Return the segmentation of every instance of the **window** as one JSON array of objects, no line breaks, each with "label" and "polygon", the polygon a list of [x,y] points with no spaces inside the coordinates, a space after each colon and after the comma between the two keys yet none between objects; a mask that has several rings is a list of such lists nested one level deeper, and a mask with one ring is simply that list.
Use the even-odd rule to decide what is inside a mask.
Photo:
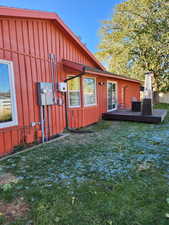
[{"label": "window", "polygon": [[94,78],[84,78],[83,82],[83,86],[84,90],[83,89],[84,97],[84,104],[85,106],[89,106],[96,105],[96,79]]},{"label": "window", "polygon": [[[69,107],[80,107],[80,78],[78,77],[76,78],[75,78],[71,80],[68,81],[68,95]],[[73,76],[69,76],[68,78],[72,77]]]},{"label": "window", "polygon": [[13,70],[13,66],[12,62],[4,60],[0,60],[0,128],[3,128],[11,126],[17,125],[17,118],[16,103],[15,94],[14,81]]}]

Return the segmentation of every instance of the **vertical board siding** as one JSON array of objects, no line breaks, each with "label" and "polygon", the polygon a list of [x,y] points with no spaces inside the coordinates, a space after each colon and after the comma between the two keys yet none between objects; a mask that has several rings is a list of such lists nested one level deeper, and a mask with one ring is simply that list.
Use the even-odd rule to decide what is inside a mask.
[{"label": "vertical board siding", "polygon": [[[40,109],[37,103],[37,93],[36,82],[52,82],[51,74],[51,70],[49,62],[49,54],[52,53],[56,54],[57,58],[56,71],[57,69],[57,78],[55,77],[58,81],[63,81],[66,76],[61,62],[63,58],[91,66],[95,66],[95,63],[90,60],[78,47],[75,43],[70,40],[68,36],[63,33],[63,31],[58,28],[56,24],[47,20],[29,19],[12,18],[6,17],[8,18],[0,18],[0,59],[9,60],[13,61],[14,69],[17,106],[19,124],[15,127],[0,129],[0,156],[4,155],[12,151],[14,146],[21,145],[25,142],[29,142],[34,139],[35,129],[31,127],[31,122],[40,122]],[[65,111],[64,106],[51,106],[46,109],[47,118],[46,125],[48,129],[48,135],[52,136],[63,131],[65,127]],[[84,125],[84,109],[73,112],[73,117],[71,127],[80,127]],[[60,93],[57,93],[57,98],[61,98],[64,102],[64,95]],[[39,125],[36,130],[40,129]]]},{"label": "vertical board siding", "polygon": [[[17,106],[19,124],[15,127],[0,129],[0,156],[7,154],[12,151],[15,146],[24,144],[25,142],[30,143],[36,140],[35,138],[40,130],[40,126],[31,127],[31,122],[40,122],[40,108],[37,101],[37,91],[36,82],[52,82],[51,71],[49,59],[49,54],[51,53],[55,54],[57,58],[56,67],[55,82],[63,82],[68,74],[64,69],[62,63],[62,58],[93,67],[96,67],[96,63],[87,56],[85,52],[78,47],[78,44],[71,40],[58,26],[58,25],[48,20],[2,17],[4,18],[0,18],[0,59],[9,60],[13,61]],[[97,105],[92,107],[83,107],[83,98],[82,100],[82,108],[68,109],[69,123],[70,127],[78,128],[97,122],[101,117],[102,113],[106,111],[107,105],[107,97],[106,78],[97,77]],[[46,125],[46,131],[50,137],[51,136],[60,133],[64,130],[66,122],[65,119],[65,107],[63,103],[62,107],[57,105],[46,107],[45,111],[47,116]],[[129,101],[133,95],[139,98],[138,85],[128,82],[128,85],[132,87],[131,93],[127,96],[127,101],[130,105]],[[126,84],[126,82],[119,80],[119,97],[121,94],[120,88]],[[64,103],[64,94],[56,92],[56,97],[61,98]],[[104,86],[98,85],[99,81],[105,82]],[[83,95],[83,90],[80,91]],[[81,87],[82,85],[82,78],[81,80]],[[39,141],[39,136],[37,137]]]},{"label": "vertical board siding", "polygon": [[119,92],[118,94],[120,101],[119,103],[122,103],[122,89],[124,86],[128,86],[128,88],[126,90],[126,99],[125,99],[126,101],[125,102],[126,108],[131,108],[131,101],[134,96],[137,100],[140,100],[140,86],[139,84],[127,81],[125,81],[119,80],[118,85],[119,83]]}]

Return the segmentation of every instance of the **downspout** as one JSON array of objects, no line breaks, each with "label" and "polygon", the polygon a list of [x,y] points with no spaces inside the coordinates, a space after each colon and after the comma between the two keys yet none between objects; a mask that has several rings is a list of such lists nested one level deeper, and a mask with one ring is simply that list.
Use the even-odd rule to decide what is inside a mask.
[{"label": "downspout", "polygon": [[[68,110],[68,103],[67,98],[67,94],[65,91],[65,113],[66,125],[66,129],[70,131],[71,131],[71,129],[69,125]],[[85,69],[85,65],[83,68],[83,72],[82,72],[79,74],[70,78],[64,80],[65,84],[66,83],[70,80],[75,79],[75,78],[83,76],[85,73],[86,75]]]},{"label": "downspout", "polygon": [[[52,134],[51,129],[51,106],[41,105],[40,106],[40,120],[42,135],[42,143],[43,143],[48,140],[48,139],[51,135]],[[57,104],[55,92],[56,85],[55,82],[55,73],[56,75],[56,84],[58,79],[56,71],[56,65],[57,61],[56,59],[56,55],[52,54],[49,54],[48,56],[49,58],[51,74],[52,86],[53,98],[53,102],[55,106]],[[48,120],[48,124],[47,122]]]},{"label": "downspout", "polygon": [[[56,55],[52,54],[49,54],[50,63],[51,69],[51,76],[52,82],[53,96],[53,101],[55,105],[57,101],[56,102],[55,89],[57,90],[56,85],[58,82],[57,72],[56,69],[56,64],[57,60]],[[55,79],[55,73],[56,75],[56,82]]]},{"label": "downspout", "polygon": [[43,106],[40,106],[40,111],[41,115],[40,113],[41,117],[41,120],[40,125],[41,123],[42,137],[42,143],[46,142],[45,141],[45,128],[44,121],[45,123],[44,118],[44,111]]},{"label": "downspout", "polygon": [[[56,105],[57,103],[55,92],[56,89],[57,91],[56,87],[57,81],[58,83],[57,79],[56,64],[57,60],[56,55],[51,53],[52,54],[49,54],[50,67],[51,73],[52,86],[53,98],[53,105]],[[47,106],[48,112],[47,110],[48,116],[48,128],[47,139],[48,139],[52,136],[53,130],[52,131],[51,113],[51,107],[53,106]],[[56,82],[55,79],[55,75],[56,77]]]}]

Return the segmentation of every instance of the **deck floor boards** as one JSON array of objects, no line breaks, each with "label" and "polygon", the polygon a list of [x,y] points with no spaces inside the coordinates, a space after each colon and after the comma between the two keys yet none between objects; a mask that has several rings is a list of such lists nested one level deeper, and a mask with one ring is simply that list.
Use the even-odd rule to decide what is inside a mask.
[{"label": "deck floor boards", "polygon": [[117,110],[109,112],[103,113],[103,115],[102,115],[104,120],[113,120],[128,121],[141,122],[154,123],[158,123],[162,122],[165,118],[167,114],[167,110],[157,109],[155,110],[153,110],[153,114],[151,115],[142,115],[142,113],[140,112],[133,112],[130,110]]}]

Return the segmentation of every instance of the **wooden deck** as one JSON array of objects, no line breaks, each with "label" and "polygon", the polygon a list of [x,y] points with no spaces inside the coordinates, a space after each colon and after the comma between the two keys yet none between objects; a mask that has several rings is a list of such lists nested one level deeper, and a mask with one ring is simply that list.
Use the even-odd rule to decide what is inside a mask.
[{"label": "wooden deck", "polygon": [[119,110],[103,113],[103,115],[102,115],[104,120],[112,120],[129,121],[139,122],[154,123],[158,123],[162,122],[165,118],[167,114],[167,110],[163,110],[159,109],[153,111],[153,115],[142,115],[142,113],[140,112],[133,112],[130,110]]}]

